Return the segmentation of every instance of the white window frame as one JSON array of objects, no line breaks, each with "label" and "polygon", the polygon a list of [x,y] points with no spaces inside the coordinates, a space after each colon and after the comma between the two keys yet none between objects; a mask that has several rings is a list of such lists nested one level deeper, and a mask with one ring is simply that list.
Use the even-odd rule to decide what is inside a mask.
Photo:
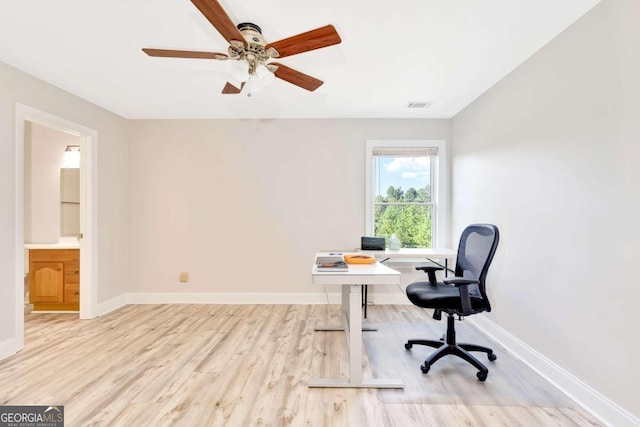
[{"label": "white window frame", "polygon": [[375,180],[374,151],[378,149],[419,148],[437,148],[439,154],[432,159],[431,178],[431,196],[433,204],[432,218],[434,230],[432,237],[432,247],[437,248],[447,247],[448,241],[448,205],[449,183],[447,149],[445,140],[366,140],[365,193],[365,235],[373,236],[374,230],[373,205],[375,198]]}]

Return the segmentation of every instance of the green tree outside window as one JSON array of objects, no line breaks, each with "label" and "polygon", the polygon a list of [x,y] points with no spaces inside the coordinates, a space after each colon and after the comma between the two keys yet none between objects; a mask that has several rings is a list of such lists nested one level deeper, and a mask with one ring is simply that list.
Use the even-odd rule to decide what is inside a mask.
[{"label": "green tree outside window", "polygon": [[419,189],[410,188],[405,192],[400,187],[396,188],[389,186],[386,197],[380,195],[376,196],[374,207],[374,232],[376,236],[388,238],[394,233],[398,236],[403,246],[408,248],[425,247],[432,247],[432,209],[429,185]]}]

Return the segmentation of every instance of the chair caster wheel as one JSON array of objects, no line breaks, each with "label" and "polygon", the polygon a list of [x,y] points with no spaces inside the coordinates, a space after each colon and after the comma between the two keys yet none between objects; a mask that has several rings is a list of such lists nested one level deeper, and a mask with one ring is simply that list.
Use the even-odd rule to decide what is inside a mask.
[{"label": "chair caster wheel", "polygon": [[412,344],[408,343],[405,343],[404,345],[405,349],[409,350],[412,349]]},{"label": "chair caster wheel", "polygon": [[494,361],[498,358],[497,357],[494,353],[490,353],[489,355],[488,353],[488,357],[487,355],[489,361]]},{"label": "chair caster wheel", "polygon": [[423,374],[427,374],[429,372],[430,368],[430,366],[425,364],[426,365],[421,365],[420,368]]},{"label": "chair caster wheel", "polygon": [[479,371],[477,374],[477,377],[479,381],[483,382],[487,379],[488,373],[488,372]]}]

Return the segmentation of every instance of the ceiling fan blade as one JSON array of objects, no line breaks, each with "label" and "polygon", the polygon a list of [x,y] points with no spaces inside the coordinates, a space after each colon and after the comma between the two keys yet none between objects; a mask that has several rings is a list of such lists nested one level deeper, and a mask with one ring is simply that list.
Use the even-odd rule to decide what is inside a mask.
[{"label": "ceiling fan blade", "polygon": [[278,53],[276,57],[281,58],[313,50],[322,48],[341,43],[341,39],[333,25],[328,25],[278,41],[266,44],[265,49],[274,48]]},{"label": "ceiling fan blade", "polygon": [[276,66],[277,68],[274,73],[276,77],[302,88],[310,91],[314,91],[323,84],[323,81],[317,79],[279,63],[272,62],[268,66]]},{"label": "ceiling fan blade", "polygon": [[247,43],[242,34],[233,23],[217,0],[191,0],[192,2],[225,39],[229,42],[233,40],[241,41],[247,47]]},{"label": "ceiling fan blade", "polygon": [[222,91],[222,94],[239,94],[244,86],[244,82],[241,83],[241,87],[239,88],[228,82],[227,82],[224,87]]},{"label": "ceiling fan blade", "polygon": [[195,51],[174,50],[160,49],[143,48],[142,51],[148,55],[154,57],[163,57],[186,58],[209,59],[213,59],[224,60],[228,59],[228,55],[224,53],[213,52]]}]

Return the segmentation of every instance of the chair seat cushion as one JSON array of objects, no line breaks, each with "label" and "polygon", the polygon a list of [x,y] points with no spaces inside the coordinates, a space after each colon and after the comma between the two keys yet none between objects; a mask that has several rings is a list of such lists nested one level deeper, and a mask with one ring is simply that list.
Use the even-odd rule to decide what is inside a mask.
[{"label": "chair seat cushion", "polygon": [[[425,308],[432,308],[436,309],[462,311],[462,308],[459,291],[457,287],[439,282],[434,285],[429,282],[416,282],[409,285],[406,289],[406,293],[409,299],[414,305]],[[486,309],[485,303],[480,295],[475,295],[470,286],[470,295],[471,305],[474,310],[482,311]]]}]

